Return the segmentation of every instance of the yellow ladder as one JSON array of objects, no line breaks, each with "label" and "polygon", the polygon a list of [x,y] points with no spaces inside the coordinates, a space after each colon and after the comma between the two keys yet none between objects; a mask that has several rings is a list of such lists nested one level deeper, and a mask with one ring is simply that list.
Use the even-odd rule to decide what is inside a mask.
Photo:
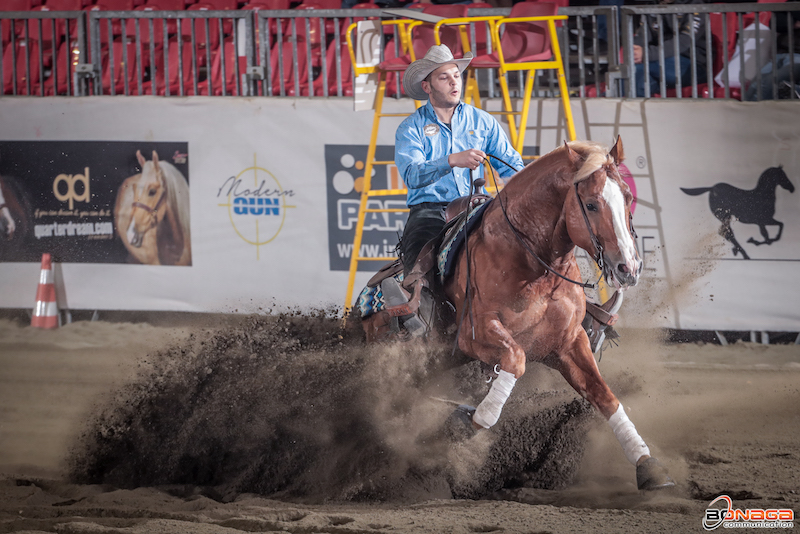
[{"label": "yellow ladder", "polygon": [[[461,19],[444,19],[435,24],[436,43],[440,44],[439,30],[442,25],[459,25],[463,36],[467,25],[479,21],[487,21],[491,27],[493,44],[500,53],[501,64],[500,75],[505,111],[492,113],[508,116],[511,144],[522,154],[530,100],[536,69],[558,69],[558,78],[569,138],[574,141],[576,137],[563,65],[555,29],[555,20],[566,20],[566,16],[516,18],[496,17],[472,17]],[[355,76],[366,74],[378,74],[378,82],[371,136],[365,163],[361,195],[350,262],[348,282],[344,306],[345,317],[351,307],[359,261],[380,261],[387,262],[395,260],[395,256],[361,257],[361,249],[366,213],[408,212],[408,208],[368,208],[369,200],[373,197],[407,195],[407,189],[371,189],[372,170],[375,165],[392,165],[394,161],[376,161],[375,157],[380,120],[387,117],[406,117],[408,113],[384,113],[382,110],[386,87],[386,73],[377,66],[358,67],[352,33],[358,24],[353,23],[347,28],[346,37]],[[503,61],[498,30],[499,26],[507,21],[515,22],[540,21],[548,21],[554,57],[552,61],[514,64]],[[522,111],[518,112],[512,110],[505,73],[515,70],[528,72]],[[413,62],[415,58],[411,38],[412,29],[421,22],[402,19],[381,22],[382,26],[397,25],[403,53],[410,53]],[[474,99],[476,107],[481,107],[476,77],[470,71],[465,86],[465,100],[468,104]],[[520,115],[520,122],[518,127],[513,116]],[[416,108],[421,107],[421,102],[415,101]]]}]

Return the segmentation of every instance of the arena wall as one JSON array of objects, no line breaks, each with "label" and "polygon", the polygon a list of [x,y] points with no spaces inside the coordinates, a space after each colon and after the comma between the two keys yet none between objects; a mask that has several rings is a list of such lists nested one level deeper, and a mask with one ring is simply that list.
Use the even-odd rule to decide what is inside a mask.
[{"label": "arena wall", "polygon": [[[0,175],[23,190],[29,218],[26,231],[0,241],[0,308],[32,308],[42,252],[53,252],[63,290],[61,306],[73,309],[226,312],[248,313],[286,307],[319,308],[343,306],[360,175],[371,131],[372,113],[353,111],[352,99],[206,98],[142,97],[0,98]],[[721,224],[709,206],[710,193],[692,196],[681,190],[727,184],[741,190],[754,190],[763,172],[779,166],[794,186],[800,184],[800,112],[795,102],[575,99],[572,105],[579,137],[609,144],[620,134],[636,191],[635,225],[647,267],[641,284],[627,293],[623,322],[684,329],[797,331],[800,327],[800,291],[794,283],[800,262],[800,194],[773,185],[774,199],[729,195],[730,209],[754,212],[768,224],[765,237],[757,224],[735,220],[730,227],[749,260],[718,234]],[[131,245],[129,222],[123,212],[133,203],[131,179],[143,171],[136,151],[149,161],[154,151],[187,181],[191,235],[179,240],[175,225],[158,230],[171,238],[154,257]],[[526,152],[545,153],[562,144],[565,136],[558,101],[535,100],[526,137]],[[368,221],[364,253],[378,256],[392,251],[404,219],[394,214],[379,214]],[[378,138],[379,158],[392,159],[393,133],[400,119],[385,119]],[[379,165],[373,182],[396,185],[396,170]],[[363,262],[355,287],[361,288],[380,263]],[[412,112],[410,101],[390,101],[388,111]],[[400,197],[383,205],[403,204]]]}]

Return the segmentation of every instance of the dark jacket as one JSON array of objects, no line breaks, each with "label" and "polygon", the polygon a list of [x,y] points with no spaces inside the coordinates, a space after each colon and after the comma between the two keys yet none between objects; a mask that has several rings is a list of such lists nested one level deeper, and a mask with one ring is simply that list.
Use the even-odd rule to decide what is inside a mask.
[{"label": "dark jacket", "polygon": [[[678,26],[676,31],[672,14],[666,14],[659,16],[664,28],[664,40],[663,44],[665,57],[672,57],[674,53],[674,42],[677,37],[679,45],[679,55],[691,58],[691,35],[694,33],[697,68],[702,70],[706,66],[706,39],[705,26],[702,15],[695,13],[677,15]],[[652,15],[642,16],[634,37],[634,44],[645,47],[644,38],[644,26],[647,25],[647,46],[650,62],[659,60],[659,17]],[[675,0],[671,5],[678,5],[703,4],[702,0]]]}]

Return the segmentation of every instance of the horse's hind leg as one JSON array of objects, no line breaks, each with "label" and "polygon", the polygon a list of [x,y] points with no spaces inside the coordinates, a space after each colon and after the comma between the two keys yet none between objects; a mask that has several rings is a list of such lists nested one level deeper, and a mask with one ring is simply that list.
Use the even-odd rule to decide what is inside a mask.
[{"label": "horse's hind leg", "polygon": [[621,404],[601,376],[591,352],[585,334],[581,331],[572,344],[563,354],[549,356],[544,363],[560,372],[572,387],[592,404],[607,420],[622,447],[626,457],[637,468],[637,484],[639,489],[653,489],[674,486],[674,482],[655,458],[650,457],[650,450],[633,425]]},{"label": "horse's hind leg", "polygon": [[741,252],[742,258],[748,260],[751,258],[749,256],[737,241],[731,228],[729,222],[723,224],[718,233],[724,238],[733,244],[733,249],[732,249],[734,256]]}]

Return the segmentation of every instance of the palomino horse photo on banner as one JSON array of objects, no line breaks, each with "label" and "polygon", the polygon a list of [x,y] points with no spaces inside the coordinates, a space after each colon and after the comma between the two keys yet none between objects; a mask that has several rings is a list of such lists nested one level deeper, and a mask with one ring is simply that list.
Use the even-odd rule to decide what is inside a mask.
[{"label": "palomino horse photo on banner", "polygon": [[[434,312],[423,304],[417,317],[429,334],[455,329],[455,343],[462,352],[494,370],[491,388],[477,408],[460,405],[446,421],[461,439],[469,439],[477,431],[495,426],[514,388],[529,362],[541,363],[560,372],[564,379],[605,417],[630,463],[635,466],[638,489],[652,489],[675,486],[664,467],[656,460],[599,371],[586,330],[582,327],[587,309],[584,288],[575,254],[575,246],[585,249],[595,261],[609,284],[618,292],[607,302],[615,308],[623,290],[637,284],[643,265],[635,241],[631,212],[632,194],[617,169],[623,158],[620,139],[611,150],[592,142],[570,142],[536,160],[514,175],[496,197],[476,208],[468,208],[467,220],[479,219],[456,253],[450,253],[447,260],[425,257],[432,240],[421,253],[412,272],[402,281],[406,303],[386,306],[393,295],[387,290],[385,297],[367,290],[381,275],[374,277],[359,299],[362,322],[368,338],[376,339],[377,323],[390,324],[393,317],[406,318],[420,302],[421,287],[434,295]],[[369,311],[362,305],[369,293],[371,303],[382,302]],[[417,327],[406,337],[419,336]],[[475,205],[472,201],[463,203],[464,208]],[[616,313],[604,308],[607,316]],[[444,236],[443,244],[453,242]]]},{"label": "palomino horse photo on banner", "polygon": [[118,190],[114,213],[116,232],[133,258],[140,263],[154,265],[191,265],[191,244],[189,206],[189,189],[187,180],[177,168],[168,162],[160,160],[156,151],[152,151],[152,160],[147,161],[139,150],[136,155],[142,172],[126,179]]}]

